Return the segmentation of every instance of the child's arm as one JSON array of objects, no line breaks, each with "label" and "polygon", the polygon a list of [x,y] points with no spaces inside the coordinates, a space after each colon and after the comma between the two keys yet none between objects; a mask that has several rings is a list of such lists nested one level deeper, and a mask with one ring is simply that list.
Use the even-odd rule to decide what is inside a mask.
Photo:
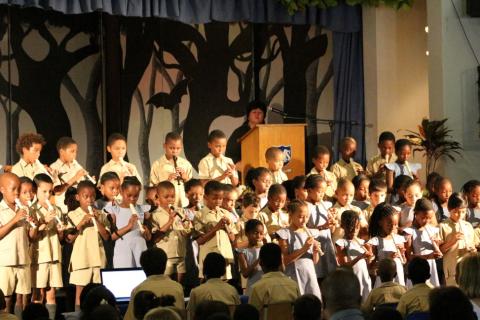
[{"label": "child's arm", "polygon": [[314,239],[310,236],[305,242],[305,243],[302,248],[296,250],[291,253],[288,252],[288,244],[287,240],[283,239],[279,239],[279,244],[281,248],[283,256],[284,256],[284,261],[285,265],[287,265],[293,262],[294,262],[300,258],[306,253],[307,253],[310,248],[313,244]]},{"label": "child's arm", "polygon": [[391,193],[393,189],[394,175],[394,171],[387,169],[386,172],[386,176],[387,188],[388,192],[390,192]]},{"label": "child's arm", "polygon": [[204,244],[210,240],[215,236],[216,236],[216,232],[224,228],[226,224],[226,219],[224,219],[222,218],[211,230],[202,235],[201,235],[197,238],[197,242],[199,245],[203,245]]},{"label": "child's arm", "polygon": [[54,186],[54,191],[55,195],[62,194],[67,191],[69,187],[73,186],[76,183],[86,175],[89,173],[86,170],[82,168],[83,169],[78,170],[74,176],[70,179],[64,183],[55,187]]},{"label": "child's arm", "polygon": [[98,230],[98,232],[104,241],[111,239],[110,238],[110,234],[108,230],[105,227],[103,223],[99,218],[99,216],[103,213],[99,213],[98,211],[95,211],[94,214],[95,215],[91,218],[95,219]]},{"label": "child's arm", "polygon": [[[139,216],[135,215],[131,215],[131,216],[127,225],[120,229],[114,228],[113,227],[112,230],[116,230],[112,233],[111,237],[111,241],[115,241],[121,238],[126,234],[131,231],[137,222]],[[112,219],[112,221],[115,225],[116,227],[116,219],[115,215],[110,215]]]},{"label": "child's arm", "polygon": [[74,234],[70,233],[67,235],[66,239],[68,243],[73,243],[81,232],[82,232],[86,225],[89,224],[92,218],[89,215],[85,215],[82,219],[76,226],[75,229],[78,231]]},{"label": "child's arm", "polygon": [[440,245],[440,249],[443,254],[445,254],[449,249],[457,244],[458,240],[462,239],[463,238],[463,234],[460,232],[453,232],[446,236],[446,237],[445,241]]},{"label": "child's arm", "polygon": [[255,273],[257,267],[258,267],[259,262],[258,258],[252,265],[248,266],[248,265],[244,254],[240,252],[238,256],[239,257],[239,261],[240,271],[243,277],[247,278],[251,276],[254,272]]},{"label": "child's arm", "polygon": [[23,209],[19,209],[16,213],[16,214],[9,222],[4,225],[0,227],[0,240],[1,240],[7,235],[15,228],[16,223],[23,219],[27,218],[27,211]]},{"label": "child's arm", "polygon": [[335,244],[336,248],[337,248],[336,253],[337,251],[337,259],[339,263],[340,266],[347,266],[352,267],[361,260],[369,257],[372,256],[371,251],[370,253],[367,249],[364,254],[356,257],[355,259],[351,260],[350,261],[346,253],[346,248],[342,246]]}]

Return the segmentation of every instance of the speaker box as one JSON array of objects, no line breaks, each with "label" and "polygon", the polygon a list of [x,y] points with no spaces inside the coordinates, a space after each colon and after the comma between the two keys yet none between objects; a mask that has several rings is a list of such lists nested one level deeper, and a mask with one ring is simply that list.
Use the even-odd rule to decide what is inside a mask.
[{"label": "speaker box", "polygon": [[480,0],[466,0],[467,14],[468,15],[472,17],[480,17]]}]

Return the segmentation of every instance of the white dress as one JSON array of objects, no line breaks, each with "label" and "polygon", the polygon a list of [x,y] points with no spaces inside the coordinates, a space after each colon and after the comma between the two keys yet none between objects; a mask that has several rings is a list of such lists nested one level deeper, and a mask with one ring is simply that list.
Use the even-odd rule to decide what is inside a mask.
[{"label": "white dress", "polygon": [[[260,248],[254,247],[252,248],[247,248],[237,249],[237,252],[242,253],[244,256],[246,260],[247,264],[247,266],[249,266],[253,265],[256,260],[258,260],[259,256]],[[254,273],[249,276],[247,280],[246,293],[247,296],[250,296],[253,284],[254,284],[259,280],[260,280],[263,274],[263,272],[259,264],[257,267]]]},{"label": "white dress", "polygon": [[406,175],[413,179],[415,179],[414,178],[413,174],[417,174],[417,171],[421,169],[421,164],[417,163],[409,163],[405,162],[404,164],[400,164],[396,162],[392,162],[394,163],[386,163],[385,166],[387,169],[394,172],[394,178],[395,178],[401,175]]},{"label": "white dress", "polygon": [[[417,255],[426,255],[430,254],[434,252],[434,247],[432,243],[431,237],[438,238],[439,229],[433,226],[427,225],[421,230],[414,228],[407,228],[403,230],[412,236],[412,243],[413,253]],[[430,267],[430,275],[431,273],[430,282],[431,284],[436,287],[440,286],[440,283],[438,275],[436,262],[435,259],[426,259]],[[428,230],[425,229],[428,228]]]},{"label": "white dress", "polygon": [[[360,259],[357,263],[352,266],[353,272],[357,277],[359,281],[360,285],[360,290],[362,297],[362,301],[365,301],[369,294],[371,290],[371,280],[368,269],[367,262],[365,259]],[[351,240],[343,239],[336,240],[336,244],[340,247],[345,248],[348,261],[351,261],[364,254],[365,250],[363,247],[365,241],[361,239],[356,238]]]},{"label": "white dress", "polygon": [[407,224],[411,224],[412,221],[413,223],[414,215],[413,207],[410,206],[405,203],[400,206],[401,210],[400,211],[400,217],[399,226],[402,228],[406,226]]},{"label": "white dress", "polygon": [[[397,246],[403,246],[405,242],[405,238],[402,236],[394,234],[394,241],[392,238],[388,239],[383,238],[379,237],[372,237],[367,243],[377,248],[377,261],[379,261],[386,258],[390,258],[392,253],[398,252]],[[405,281],[403,265],[400,258],[398,257],[393,259],[396,265],[397,274],[395,278],[395,282],[405,286]],[[375,284],[375,288],[381,285],[381,281],[378,275]]]},{"label": "white dress", "polygon": [[[337,267],[335,248],[333,244],[332,237],[330,228],[323,230],[318,230],[319,234],[316,240],[320,243],[321,249],[324,253],[324,255],[320,256],[319,262],[315,266],[317,278],[325,278],[330,272],[334,271]],[[317,229],[318,226],[323,225],[328,221],[328,210],[332,205],[331,203],[323,201],[316,205],[308,203],[309,217],[307,227]]]}]

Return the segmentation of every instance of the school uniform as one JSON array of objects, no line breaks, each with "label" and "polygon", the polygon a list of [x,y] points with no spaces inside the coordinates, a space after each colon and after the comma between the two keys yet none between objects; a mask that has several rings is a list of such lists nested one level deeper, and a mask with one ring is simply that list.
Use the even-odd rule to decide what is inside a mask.
[{"label": "school uniform", "polygon": [[412,224],[414,217],[414,207],[410,206],[406,203],[404,203],[400,205],[399,224],[399,228],[403,228]]},{"label": "school uniform", "polygon": [[[10,296],[15,292],[18,294],[27,294],[31,293],[31,278],[30,265],[31,261],[29,253],[28,227],[26,221],[19,221],[4,238],[0,240],[0,288],[3,292],[5,296]],[[7,224],[15,217],[16,212],[9,207],[3,199],[0,203],[0,227]]]},{"label": "school uniform", "polygon": [[363,169],[362,165],[356,162],[352,159],[348,163],[344,160],[341,157],[330,169],[337,179],[337,181],[342,178],[346,178],[351,181],[354,177],[358,175],[358,172],[363,171]]},{"label": "school uniform", "polygon": [[370,176],[381,179],[385,181],[386,180],[386,176],[385,172],[380,173],[380,169],[387,164],[394,163],[397,159],[396,155],[394,154],[390,155],[388,158],[384,157],[380,154],[378,154],[370,159],[367,164],[366,171],[367,175]]},{"label": "school uniform", "polygon": [[330,198],[334,197],[337,186],[337,177],[332,172],[327,170],[322,170],[324,171],[320,172],[314,167],[314,169],[313,167],[308,175],[315,174],[322,176],[325,180],[327,184],[327,188],[325,192],[325,195]]},{"label": "school uniform", "polygon": [[[236,249],[237,252],[243,254],[244,257],[248,266],[253,265],[259,258],[260,247],[249,247],[247,248]],[[247,278],[246,289],[246,295],[250,297],[252,287],[255,283],[261,279],[263,272],[259,264],[258,264],[253,273]]]},{"label": "school uniform", "polygon": [[[163,155],[153,163],[151,168],[150,175],[150,186],[155,186],[159,183],[168,179],[171,174],[176,173],[176,171],[173,159],[169,160]],[[179,207],[184,207],[188,205],[188,200],[186,196],[184,187],[184,183],[183,179],[179,179],[171,182],[175,185],[175,205]],[[184,170],[187,177],[187,181],[193,177],[193,168],[189,161],[181,157],[177,157],[176,163],[178,168],[182,168]]]},{"label": "school uniform", "polygon": [[374,308],[382,304],[391,303],[397,303],[407,290],[408,289],[404,286],[392,281],[382,283],[376,288],[372,289],[366,300],[362,306],[362,310],[366,313],[373,312]]},{"label": "school uniform", "polygon": [[[80,231],[74,242],[69,266],[70,276],[70,283],[76,285],[84,286],[91,282],[96,283],[101,283],[100,273],[100,269],[106,267],[106,257],[102,239],[99,234],[95,229],[94,224],[91,222]],[[76,227],[87,213],[80,207],[75,210],[68,213],[68,217],[74,225],[70,225],[69,227]],[[101,218],[101,223],[104,224],[107,230],[109,229],[106,219]]]},{"label": "school uniform", "polygon": [[[234,165],[233,160],[223,155],[217,158],[210,153],[201,159],[198,165],[198,171],[199,179],[203,179],[210,180],[214,179],[222,175],[229,167],[229,166]],[[232,184],[231,177],[226,177],[219,182],[227,184]],[[233,170],[233,177],[238,178],[238,172],[235,170]]]},{"label": "school uniform", "polygon": [[188,312],[193,315],[197,306],[204,301],[219,301],[224,303],[229,306],[238,305],[240,304],[240,299],[237,291],[234,287],[218,278],[211,278],[213,279],[208,279],[205,283],[191,290],[190,295],[190,299],[187,308]]},{"label": "school uniform", "polygon": [[416,312],[429,312],[429,295],[432,289],[431,287],[424,283],[415,285],[404,294],[400,299],[397,306],[397,310],[401,313],[403,318],[406,318],[410,314]]},{"label": "school uniform", "polygon": [[[77,174],[77,172],[84,169],[76,160],[73,160],[72,163],[66,163],[58,159],[54,162],[50,166],[53,172],[52,176],[55,187],[65,184]],[[61,194],[55,194],[55,204],[60,208],[63,213],[67,213],[69,208],[64,204],[65,196],[65,191]],[[76,182],[71,186],[76,188],[79,182]],[[88,180],[85,176],[84,178],[79,180]]]},{"label": "school uniform", "polygon": [[414,179],[414,173],[416,176],[417,172],[422,168],[421,164],[417,163],[410,163],[406,161],[402,164],[400,164],[396,162],[390,163],[385,164],[385,166],[388,170],[393,171],[394,175],[394,179],[395,178],[401,175],[406,175],[413,179]]},{"label": "school uniform", "polygon": [[142,291],[151,291],[158,297],[166,295],[171,295],[175,298],[174,307],[181,309],[185,309],[184,294],[183,287],[178,282],[171,280],[168,276],[164,275],[150,275],[145,280],[132,290],[131,296],[127,310],[125,314],[124,320],[136,320],[134,313],[134,302],[136,294]]},{"label": "school uniform", "polygon": [[370,224],[370,219],[372,215],[375,208],[371,203],[368,207],[363,210],[363,215],[368,224]]},{"label": "school uniform", "polygon": [[260,310],[262,309],[264,305],[290,301],[293,303],[301,294],[297,283],[280,271],[270,272],[263,275],[261,279],[256,282],[252,287],[251,294],[248,303]]},{"label": "school uniform", "polygon": [[[272,239],[268,231],[267,222],[268,224],[269,219],[268,215],[264,211],[260,211],[252,218],[250,219],[256,219],[263,223],[264,231],[264,240],[268,243],[272,242]],[[248,239],[245,232],[245,225],[249,219],[248,220],[245,216],[241,216],[236,226],[236,230],[239,232],[236,234],[236,238],[237,242],[248,242]]]},{"label": "school uniform", "polygon": [[283,182],[288,180],[288,177],[281,169],[277,171],[272,171],[272,178],[273,176],[272,183],[275,184],[282,184]]},{"label": "school uniform", "polygon": [[139,174],[135,165],[131,163],[121,160],[117,162],[112,159],[111,160],[103,165],[100,171],[98,182],[98,186],[99,185],[100,179],[104,173],[109,172],[115,172],[121,179],[122,181],[122,177],[131,176],[135,176],[143,185],[143,180],[141,176]]},{"label": "school uniform", "polygon": [[15,174],[19,177],[23,177],[24,176],[29,178],[33,181],[34,176],[38,174],[42,173],[46,174],[50,176],[50,175],[43,164],[38,160],[37,160],[32,164],[27,163],[22,157],[16,164],[12,166],[11,171],[11,172]]},{"label": "school uniform", "polygon": [[[174,221],[163,237],[155,245],[159,248],[163,249],[167,255],[168,259],[165,274],[170,276],[175,273],[186,273],[186,267],[185,262],[187,238],[190,233],[191,229],[190,221],[184,222],[177,216],[175,216]],[[170,218],[169,212],[159,206],[152,214],[152,233],[157,232],[165,225],[167,224]],[[183,217],[184,215],[181,209],[177,209]]]},{"label": "school uniform", "polygon": [[466,220],[472,224],[473,228],[478,228],[480,225],[480,208],[476,207],[477,208],[467,208],[467,211]]},{"label": "school uniform", "polygon": [[[383,238],[379,237],[374,237],[370,239],[367,243],[377,248],[377,262],[387,258],[391,258],[392,253],[398,253],[399,255],[399,250],[397,246],[403,246],[406,241],[404,237],[396,234],[392,234],[392,238],[388,239]],[[394,281],[401,285],[405,285],[405,279],[403,265],[401,258],[397,257],[392,260],[395,262],[397,274]],[[375,282],[375,287],[378,287],[380,285],[381,281],[378,275]]]},{"label": "school uniform", "polygon": [[341,206],[338,202],[332,207],[337,210],[336,211],[335,217],[336,227],[334,232],[332,236],[334,242],[339,239],[342,239],[344,236],[344,230],[340,227],[341,225],[341,217],[343,212],[349,210],[351,210],[357,213],[359,217],[359,219],[361,226],[365,226],[369,224],[368,223],[363,214],[362,210],[359,208],[353,205]]},{"label": "school uniform", "polygon": [[285,228],[289,226],[289,214],[283,210],[280,210],[276,212],[272,212],[267,205],[260,211],[266,215],[261,215],[262,218],[266,219],[266,221],[263,221],[267,229],[266,229],[269,235],[273,234],[280,229]]}]

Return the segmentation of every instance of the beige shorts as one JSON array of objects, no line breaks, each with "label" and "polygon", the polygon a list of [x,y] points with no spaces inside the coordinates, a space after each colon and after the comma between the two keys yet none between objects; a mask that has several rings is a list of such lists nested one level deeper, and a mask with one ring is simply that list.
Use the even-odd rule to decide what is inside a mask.
[{"label": "beige shorts", "polygon": [[32,273],[32,287],[37,288],[59,288],[63,287],[62,272],[62,266],[60,262],[52,262],[50,263],[43,263],[35,265],[32,265],[31,269]]},{"label": "beige shorts", "polygon": [[182,256],[178,258],[169,258],[166,265],[165,274],[169,276],[175,273],[179,274],[180,273],[186,273],[186,269],[185,260]]},{"label": "beige shorts", "polygon": [[91,268],[88,268],[76,270],[70,272],[70,278],[69,280],[70,284],[78,285],[81,286],[85,286],[90,283],[101,283],[100,268],[101,267],[95,267]]},{"label": "beige shorts", "polygon": [[0,288],[3,292],[5,296],[11,296],[14,292],[18,294],[31,294],[31,276],[30,265],[27,266],[18,266],[0,267]]}]

